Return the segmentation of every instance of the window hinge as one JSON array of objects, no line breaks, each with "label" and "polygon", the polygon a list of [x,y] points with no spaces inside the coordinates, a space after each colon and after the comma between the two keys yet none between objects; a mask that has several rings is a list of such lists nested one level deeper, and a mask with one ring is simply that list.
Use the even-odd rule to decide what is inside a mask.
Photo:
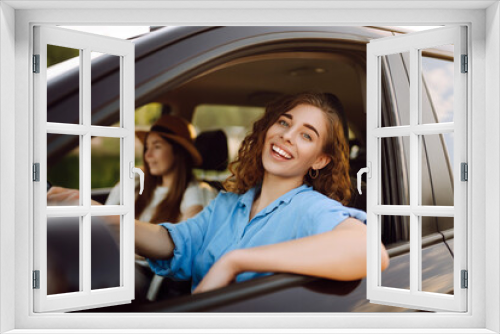
[{"label": "window hinge", "polygon": [[33,56],[33,73],[40,73],[40,55],[36,54],[34,55]]},{"label": "window hinge", "polygon": [[40,181],[40,164],[38,163],[34,163],[33,166],[33,181],[38,182]]},{"label": "window hinge", "polygon": [[461,163],[461,181],[468,181],[468,164],[466,163]]},{"label": "window hinge", "polygon": [[461,73],[468,73],[468,56],[466,55],[461,55]]},{"label": "window hinge", "polygon": [[33,273],[33,289],[40,289],[40,271],[38,270],[34,270]]},{"label": "window hinge", "polygon": [[461,288],[463,289],[467,289],[468,287],[468,271],[466,270],[461,270]]}]

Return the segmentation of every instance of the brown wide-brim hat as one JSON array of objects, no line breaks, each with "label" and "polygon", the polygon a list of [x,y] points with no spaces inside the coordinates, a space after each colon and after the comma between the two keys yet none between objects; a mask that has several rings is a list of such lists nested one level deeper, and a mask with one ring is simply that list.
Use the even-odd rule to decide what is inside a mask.
[{"label": "brown wide-brim hat", "polygon": [[136,131],[136,135],[140,141],[144,144],[147,135],[152,132],[156,133],[166,139],[173,141],[181,146],[189,153],[192,158],[194,166],[201,166],[202,162],[202,157],[194,145],[194,143],[189,130],[189,123],[180,117],[169,115],[164,115],[154,123],[149,131]]}]

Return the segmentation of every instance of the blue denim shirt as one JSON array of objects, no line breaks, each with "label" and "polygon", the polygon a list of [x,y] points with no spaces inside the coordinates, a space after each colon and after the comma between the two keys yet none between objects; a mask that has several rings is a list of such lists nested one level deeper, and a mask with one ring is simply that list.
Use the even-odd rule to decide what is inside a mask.
[{"label": "blue denim shirt", "polygon": [[[169,277],[178,280],[187,280],[192,279],[192,290],[194,290],[215,262],[219,260],[223,255],[233,250],[278,243],[329,231],[350,216],[366,223],[366,215],[363,211],[342,206],[342,204],[325,196],[305,184],[288,192],[277,199],[248,221],[257,188],[253,188],[241,195],[228,192],[222,192],[201,212],[196,216],[178,224],[164,223],[160,224],[168,230],[175,245],[173,257],[167,260],[158,260],[148,259],[149,264],[156,274]],[[270,273],[243,272],[237,276],[236,281],[242,281],[257,277],[272,274]]]}]

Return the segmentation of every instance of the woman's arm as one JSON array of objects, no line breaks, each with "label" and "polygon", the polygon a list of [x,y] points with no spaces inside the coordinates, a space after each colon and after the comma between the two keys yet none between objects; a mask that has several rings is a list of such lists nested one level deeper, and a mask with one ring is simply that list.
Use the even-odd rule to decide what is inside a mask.
[{"label": "woman's arm", "polygon": [[[225,255],[213,266],[194,292],[202,292],[225,286],[232,282],[239,273],[248,271],[261,272],[283,272],[307,275],[339,280],[353,280],[360,279],[366,276],[366,226],[361,222],[353,218],[348,218],[331,231],[324,233],[281,243],[245,249],[236,250]],[[389,264],[389,257],[382,244],[382,256],[381,261],[383,271]]]},{"label": "woman's arm", "polygon": [[175,245],[168,231],[163,226],[135,220],[135,250],[136,254],[153,259],[167,259],[172,257]]}]

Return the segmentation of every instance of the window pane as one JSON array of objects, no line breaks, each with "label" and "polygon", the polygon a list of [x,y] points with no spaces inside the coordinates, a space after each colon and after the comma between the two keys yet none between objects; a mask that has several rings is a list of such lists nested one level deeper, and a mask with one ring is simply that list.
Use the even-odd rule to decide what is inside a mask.
[{"label": "window pane", "polygon": [[80,217],[49,217],[47,220],[47,293],[48,295],[80,291]]},{"label": "window pane", "polygon": [[454,45],[447,45],[439,48],[439,51],[428,49],[421,50],[422,87],[421,92],[421,120],[422,124],[444,122],[453,122],[454,116],[453,104],[454,92],[454,66],[453,57]]},{"label": "window pane", "polygon": [[79,136],[73,135],[47,134],[47,181],[53,186],[75,189],[78,195],[72,198],[76,199],[72,201],[56,202],[48,202],[47,206],[57,206],[78,205],[82,204],[79,198],[80,181],[79,172],[80,167],[79,146],[80,141]]},{"label": "window pane", "polygon": [[198,105],[193,115],[192,123],[195,127],[198,134],[206,131],[222,129],[227,136],[228,146],[229,161],[232,161],[236,158],[239,147],[244,138],[250,131],[254,122],[260,118],[264,114],[265,108],[259,107],[233,106],[227,105]]},{"label": "window pane", "polygon": [[381,199],[381,205],[409,205],[409,177],[410,173],[409,158],[409,153],[410,145],[408,136],[398,137],[381,138],[381,167],[380,169],[382,182],[381,185],[382,194]]},{"label": "window pane", "polygon": [[[162,116],[164,112],[168,114],[169,106],[159,103],[150,103],[140,107],[135,110],[135,131],[149,131],[152,125],[156,121]],[[135,167],[144,166],[143,153],[144,147],[141,141],[135,136]]]},{"label": "window pane", "polygon": [[453,171],[451,162],[449,158],[445,139],[451,140],[451,145],[453,145],[453,137],[445,137],[442,135],[425,135],[420,137],[421,149],[421,160],[422,178],[421,182],[422,186],[421,205],[452,206],[454,205]]},{"label": "window pane", "polygon": [[96,52],[91,52],[91,106],[92,110],[91,123],[93,125],[109,126],[120,127],[120,57]]},{"label": "window pane", "polygon": [[410,290],[410,281],[409,277],[410,271],[410,216],[381,216],[382,232],[382,241],[386,247],[390,256],[390,265],[386,270],[381,273],[381,286],[404,289]]},{"label": "window pane", "polygon": [[[107,193],[120,182],[120,162],[121,140],[120,138],[98,137],[92,137],[91,144],[91,179],[92,199],[104,204],[107,200]],[[119,187],[119,186],[110,194],[111,196],[106,204],[113,205],[121,205],[121,193]]]},{"label": "window pane", "polygon": [[80,79],[81,75],[68,75],[71,73],[80,73],[80,50],[52,45],[47,45],[47,121],[52,122],[74,124],[80,124]]},{"label": "window pane", "polygon": [[448,154],[452,175],[454,175],[454,133],[444,133],[443,136],[447,154]]},{"label": "window pane", "polygon": [[91,289],[93,290],[120,286],[120,239],[121,224],[111,230],[107,221],[114,219],[120,222],[120,216],[108,216],[104,217],[96,216],[91,216]]},{"label": "window pane", "polygon": [[410,90],[408,72],[409,51],[385,56],[381,58],[382,62],[381,91],[381,126],[384,127],[410,125]]},{"label": "window pane", "polygon": [[453,237],[454,219],[451,217],[421,217],[422,235],[422,291],[442,293],[449,294],[453,294],[453,260]]}]

